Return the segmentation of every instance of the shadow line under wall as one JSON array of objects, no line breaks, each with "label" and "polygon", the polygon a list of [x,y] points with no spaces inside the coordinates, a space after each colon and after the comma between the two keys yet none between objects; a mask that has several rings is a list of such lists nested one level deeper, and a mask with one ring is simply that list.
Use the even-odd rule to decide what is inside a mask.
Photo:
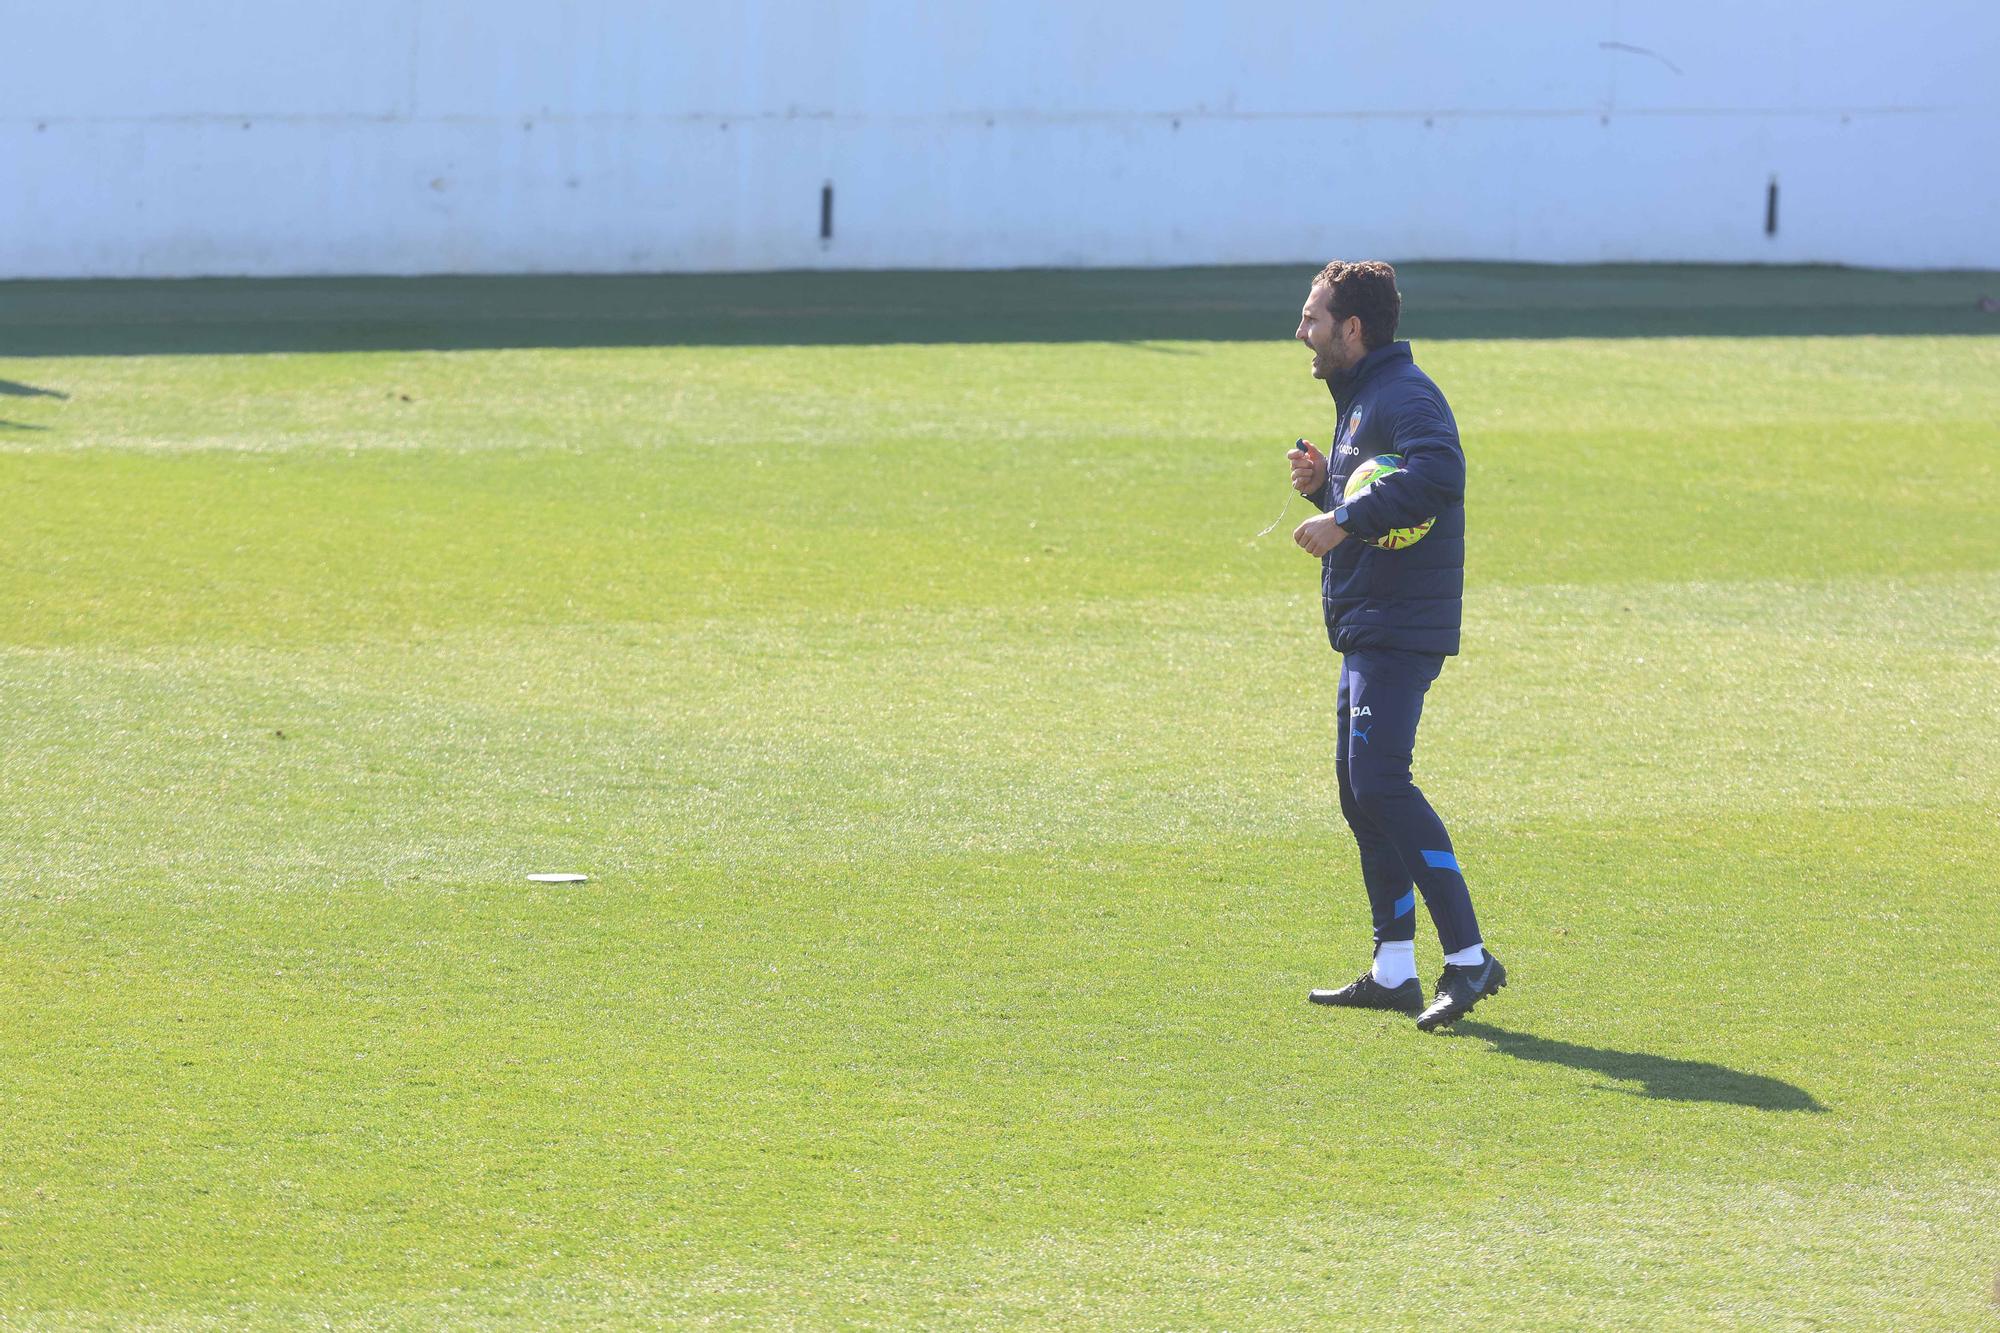
[{"label": "shadow line under wall", "polygon": [[[1028,342],[1287,341],[1318,263],[1191,269],[813,272],[725,274],[385,278],[0,281],[0,356],[40,356],[639,346],[720,346]],[[1403,335],[1411,339],[2000,333],[2000,314],[1981,311],[1981,298],[2000,297],[2000,273],[1855,270],[1824,267],[1612,266],[1410,263],[1398,267],[1405,308]]]},{"label": "shadow line under wall", "polygon": [[1557,1064],[1644,1086],[1633,1094],[1668,1101],[1702,1101],[1738,1105],[1764,1110],[1826,1113],[1829,1109],[1805,1090],[1785,1081],[1708,1062],[1678,1059],[1645,1053],[1599,1048],[1519,1033],[1476,1022],[1461,1022],[1452,1029],[1453,1034],[1485,1040],[1500,1052],[1518,1059]]},{"label": "shadow line under wall", "polygon": [[6,379],[0,379],[0,396],[25,397],[47,397],[66,401],[70,395],[64,392]]}]

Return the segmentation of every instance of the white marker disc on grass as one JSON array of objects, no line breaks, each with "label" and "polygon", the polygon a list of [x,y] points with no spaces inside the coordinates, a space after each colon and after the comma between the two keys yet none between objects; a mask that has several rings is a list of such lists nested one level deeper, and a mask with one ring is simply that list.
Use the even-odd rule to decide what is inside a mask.
[{"label": "white marker disc on grass", "polygon": [[587,876],[576,873],[537,873],[526,876],[530,881],[540,883],[561,884],[582,883],[587,881]]}]

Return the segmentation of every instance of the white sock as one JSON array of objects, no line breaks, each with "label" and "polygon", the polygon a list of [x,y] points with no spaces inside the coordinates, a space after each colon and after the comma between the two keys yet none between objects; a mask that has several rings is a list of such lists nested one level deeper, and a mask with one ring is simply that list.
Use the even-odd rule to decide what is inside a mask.
[{"label": "white sock", "polygon": [[1414,940],[1408,941],[1383,941],[1376,946],[1371,972],[1373,979],[1380,985],[1393,988],[1416,976],[1414,960]]},{"label": "white sock", "polygon": [[1448,965],[1470,966],[1479,964],[1486,956],[1482,944],[1476,943],[1463,949],[1445,955],[1444,962]]}]

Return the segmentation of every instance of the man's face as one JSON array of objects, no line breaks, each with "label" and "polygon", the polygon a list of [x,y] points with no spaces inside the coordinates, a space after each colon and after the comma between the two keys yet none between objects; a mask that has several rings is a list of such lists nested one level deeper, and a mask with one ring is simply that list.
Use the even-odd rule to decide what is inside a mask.
[{"label": "man's face", "polygon": [[1359,318],[1351,317],[1337,321],[1331,311],[1332,287],[1315,282],[1302,309],[1296,337],[1313,352],[1312,374],[1321,381],[1350,369],[1364,356]]}]

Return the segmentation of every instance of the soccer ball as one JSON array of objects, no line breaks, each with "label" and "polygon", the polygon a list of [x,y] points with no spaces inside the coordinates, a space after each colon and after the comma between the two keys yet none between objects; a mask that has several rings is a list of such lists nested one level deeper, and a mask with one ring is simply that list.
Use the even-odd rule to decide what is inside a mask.
[{"label": "soccer ball", "polygon": [[[1402,456],[1395,454],[1381,454],[1358,464],[1346,480],[1343,495],[1344,500],[1351,502],[1368,491],[1377,480],[1401,470]],[[1431,529],[1435,521],[1434,516],[1415,526],[1393,529],[1371,544],[1387,550],[1397,550],[1415,543]]]}]

